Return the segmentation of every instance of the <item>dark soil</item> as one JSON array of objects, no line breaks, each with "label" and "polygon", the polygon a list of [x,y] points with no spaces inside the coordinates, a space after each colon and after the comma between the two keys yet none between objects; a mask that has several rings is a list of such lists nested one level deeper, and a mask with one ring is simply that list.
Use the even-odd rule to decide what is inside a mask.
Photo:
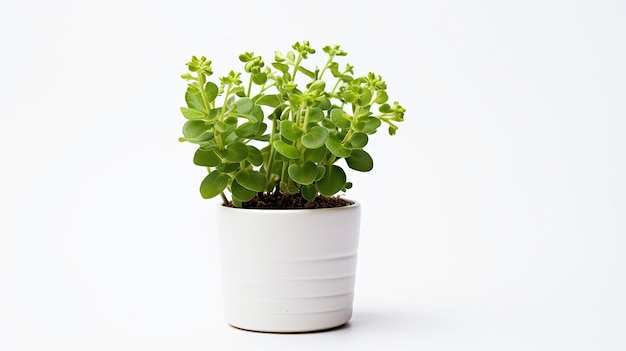
[{"label": "dark soil", "polygon": [[[353,204],[353,202],[344,199],[337,196],[329,197],[319,195],[312,201],[308,201],[301,196],[301,194],[284,194],[276,192],[270,194],[264,193],[259,193],[251,200],[243,203],[242,208],[263,209],[302,209],[325,208],[341,207]],[[234,207],[233,203],[229,203],[228,207]]]}]

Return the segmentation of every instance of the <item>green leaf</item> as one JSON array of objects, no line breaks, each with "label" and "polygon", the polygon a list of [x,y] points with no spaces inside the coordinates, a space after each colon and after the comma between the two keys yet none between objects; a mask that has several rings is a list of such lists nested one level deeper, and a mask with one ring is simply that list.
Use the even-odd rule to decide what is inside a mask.
[{"label": "green leaf", "polygon": [[264,113],[262,108],[258,105],[254,105],[253,109],[247,114],[246,113],[246,118],[247,118],[251,121],[262,122],[264,118]]},{"label": "green leaf", "polygon": [[287,139],[291,141],[295,141],[299,139],[302,134],[302,130],[293,122],[290,120],[284,120],[280,122],[280,131],[283,136]]},{"label": "green leaf", "polygon": [[214,138],[214,134],[210,132],[208,132],[194,138],[182,137],[178,139],[181,142],[189,142],[203,145],[207,143],[213,139]]},{"label": "green leaf", "polygon": [[306,162],[302,165],[292,164],[288,167],[288,174],[296,183],[304,185],[312,184],[317,176],[317,167],[315,163],[311,162]]},{"label": "green leaf", "polygon": [[360,106],[365,106],[369,105],[372,98],[372,93],[370,89],[363,87],[357,102]]},{"label": "green leaf", "polygon": [[335,108],[331,110],[330,115],[332,122],[340,128],[346,129],[350,128],[351,123],[349,119],[344,118],[344,116],[345,112],[341,109],[337,108]]},{"label": "green leaf", "polygon": [[239,55],[239,59],[240,61],[246,63],[244,62],[249,62],[254,57],[254,53],[252,52],[246,52]]},{"label": "green leaf", "polygon": [[234,142],[226,147],[226,149],[222,151],[223,156],[225,160],[229,162],[234,163],[240,162],[246,159],[248,155],[248,149],[245,143],[239,142]]},{"label": "green leaf", "polygon": [[271,106],[269,107],[275,108],[280,105],[282,101],[281,100],[279,95],[263,95],[256,100],[256,104],[260,105]]},{"label": "green leaf", "polygon": [[298,66],[298,70],[307,76],[312,79],[315,79],[315,73],[301,66]]},{"label": "green leaf", "polygon": [[229,127],[229,126],[226,122],[222,121],[218,121],[214,126],[215,130],[221,133],[225,133],[228,131]]},{"label": "green leaf", "polygon": [[204,104],[203,104],[201,95],[198,93],[194,93],[188,90],[185,94],[185,99],[188,107],[192,109],[197,110],[204,112],[206,112]]},{"label": "green leaf", "polygon": [[238,183],[247,189],[256,192],[261,192],[265,190],[266,186],[266,180],[265,176],[261,173],[257,171],[249,170],[242,170],[236,173],[235,179]]},{"label": "green leaf", "polygon": [[374,117],[366,117],[368,118],[364,118],[358,119],[360,120],[353,124],[353,127],[356,131],[361,132],[368,134],[371,134],[376,131],[379,126],[381,125],[381,121],[378,118]]},{"label": "green leaf", "polygon": [[238,121],[237,117],[231,116],[230,116],[226,118],[225,117],[224,122],[231,127],[236,126],[238,122]]},{"label": "green leaf", "polygon": [[375,102],[375,103],[379,104],[383,104],[388,101],[388,94],[383,90],[379,90],[376,95]]},{"label": "green leaf", "polygon": [[273,142],[273,145],[277,152],[289,159],[296,159],[300,157],[301,153],[296,147],[292,146],[281,140],[277,140]]},{"label": "green leaf", "polygon": [[326,118],[321,121],[321,125],[330,131],[337,131],[338,127],[329,119]]},{"label": "green leaf", "polygon": [[214,108],[210,110],[207,118],[205,119],[208,120],[213,120],[220,114],[222,110],[221,107],[219,108]]},{"label": "green leaf", "polygon": [[382,113],[387,113],[391,112],[391,106],[389,104],[385,103],[379,107],[379,111]]},{"label": "green leaf", "polygon": [[360,132],[355,132],[352,136],[350,143],[352,149],[361,149],[366,146],[369,140],[368,135],[364,133]]},{"label": "green leaf", "polygon": [[352,91],[346,91],[344,95],[344,97],[347,102],[352,104],[357,102],[358,98],[359,100],[359,95],[356,93]]},{"label": "green leaf", "polygon": [[342,145],[341,140],[335,135],[330,135],[327,139],[325,144],[329,151],[334,155],[338,157],[344,158],[349,156],[351,152],[351,151],[343,146]]},{"label": "green leaf", "polygon": [[323,120],[324,118],[324,112],[319,108],[314,107],[310,109],[308,118],[308,122],[311,123],[316,123]]},{"label": "green leaf", "polygon": [[324,177],[326,171],[326,167],[318,164],[316,167],[317,167],[317,175],[315,181],[318,181]]},{"label": "green leaf", "polygon": [[[231,93],[236,95],[237,96],[243,98],[241,97],[246,97],[245,91],[243,87],[236,87],[231,90]],[[234,96],[231,97],[234,98]]]},{"label": "green leaf", "polygon": [[327,97],[323,96],[317,98],[318,103],[319,101],[318,107],[323,110],[329,110],[332,106],[332,105],[330,101]]},{"label": "green leaf", "polygon": [[238,170],[239,168],[240,170],[240,163],[228,163],[223,162],[219,164],[218,163],[217,169],[221,172],[227,174]]},{"label": "green leaf", "polygon": [[248,161],[255,166],[259,166],[262,165],[263,161],[263,155],[260,150],[255,147],[251,145],[247,145],[248,153],[248,155],[246,159]]},{"label": "green leaf", "polygon": [[304,160],[306,161],[310,161],[316,163],[318,163],[325,159],[327,150],[326,147],[318,147],[320,148],[312,149],[306,149],[304,152]]},{"label": "green leaf", "polygon": [[277,62],[273,62],[272,64],[275,68],[283,73],[287,73],[289,69],[289,66],[286,64],[281,63]]},{"label": "green leaf", "polygon": [[237,182],[236,178],[235,180],[232,181],[231,185],[231,189],[232,196],[241,202],[249,201],[250,200],[255,196],[257,192],[248,189],[243,186]]},{"label": "green leaf", "polygon": [[327,196],[332,196],[342,189],[345,185],[346,181],[346,175],[342,168],[336,165],[330,165],[327,169],[322,179],[316,183],[319,191],[322,195]]},{"label": "green leaf", "polygon": [[283,54],[279,51],[275,51],[275,61],[280,62],[285,61],[286,59]]},{"label": "green leaf", "polygon": [[195,138],[201,135],[207,131],[209,127],[204,121],[200,120],[187,120],[183,126],[182,132],[185,137],[190,138]]},{"label": "green leaf", "polygon": [[350,156],[346,158],[346,162],[350,168],[358,171],[365,172],[371,171],[373,168],[373,161],[370,155],[366,151],[358,149],[359,150],[352,150]]},{"label": "green leaf", "polygon": [[206,96],[207,94],[207,99],[209,103],[214,101],[218,95],[219,91],[219,90],[218,86],[214,83],[210,81],[206,83],[205,88]]},{"label": "green leaf", "polygon": [[329,134],[327,129],[320,126],[313,126],[311,130],[302,137],[302,145],[309,149],[315,149],[320,147],[324,145]]},{"label": "green leaf", "polygon": [[225,188],[227,187],[229,176],[218,171],[213,171],[206,176],[201,183],[200,190],[201,196],[205,199],[213,198],[222,192]]},{"label": "green leaf", "polygon": [[194,153],[193,163],[200,166],[211,167],[216,167],[221,163],[221,159],[215,150],[204,150],[200,148]]},{"label": "green leaf", "polygon": [[234,102],[235,111],[238,113],[245,114],[249,113],[253,108],[254,106],[253,100],[247,97],[244,97]]},{"label": "green leaf", "polygon": [[259,129],[260,125],[259,123],[253,122],[247,122],[242,124],[235,129],[235,134],[240,137],[243,138],[248,138],[256,135]]},{"label": "green leaf", "polygon": [[317,195],[317,189],[314,184],[310,184],[302,187],[301,192],[302,196],[309,202],[314,200]]},{"label": "green leaf", "polygon": [[267,76],[265,73],[261,72],[260,73],[256,73],[252,75],[252,79],[255,84],[259,85],[263,85],[267,80]]},{"label": "green leaf", "polygon": [[[261,139],[260,139],[263,135],[267,128],[267,124],[265,123],[261,123],[259,127],[259,129],[254,137],[254,139],[259,140],[263,140]],[[269,139],[268,137],[267,142]]]},{"label": "green leaf", "polygon": [[190,120],[197,120],[205,118],[207,115],[206,113],[198,110],[186,107],[181,107],[180,110],[185,118],[189,119]]}]

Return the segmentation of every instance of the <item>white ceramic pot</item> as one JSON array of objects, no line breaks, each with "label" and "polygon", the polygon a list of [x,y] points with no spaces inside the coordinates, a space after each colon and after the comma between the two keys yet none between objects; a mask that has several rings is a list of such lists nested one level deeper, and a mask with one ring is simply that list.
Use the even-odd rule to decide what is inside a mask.
[{"label": "white ceramic pot", "polygon": [[256,331],[284,333],[318,331],[343,325],[351,319],[354,293],[360,223],[360,204],[356,202],[351,206],[323,209],[241,209],[219,206],[217,216],[219,235],[225,316],[228,323],[238,328]]}]

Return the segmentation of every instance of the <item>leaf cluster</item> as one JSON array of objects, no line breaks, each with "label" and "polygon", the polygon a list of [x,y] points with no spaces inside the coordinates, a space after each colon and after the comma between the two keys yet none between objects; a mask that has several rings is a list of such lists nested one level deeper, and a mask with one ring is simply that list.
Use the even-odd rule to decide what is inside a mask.
[{"label": "leaf cluster", "polygon": [[398,102],[389,103],[386,84],[379,75],[371,72],[363,76],[355,76],[354,67],[347,63],[341,67],[337,59],[348,54],[338,46],[326,46],[321,50],[328,56],[323,67],[308,68],[304,63],[317,52],[308,41],[297,42],[285,53],[276,51],[272,62],[267,66],[263,58],[247,51],[238,56],[243,66],[243,71],[231,71],[223,77],[211,80],[213,75],[212,62],[204,57],[193,56],[187,64],[188,72],[181,76],[188,83],[185,95],[186,106],[179,108],[186,120],[179,140],[199,145],[192,160],[198,166],[206,167],[208,174],[201,183],[200,192],[203,198],[211,198],[219,195],[228,203],[225,192],[230,192],[234,206],[239,206],[259,193],[279,192],[285,194],[299,193],[310,202],[318,195],[332,196],[351,187],[343,167],[337,162],[343,159],[350,169],[368,173],[373,167],[373,159],[365,149],[371,136],[385,123],[391,136],[397,132],[397,122],[403,121],[405,110]]}]

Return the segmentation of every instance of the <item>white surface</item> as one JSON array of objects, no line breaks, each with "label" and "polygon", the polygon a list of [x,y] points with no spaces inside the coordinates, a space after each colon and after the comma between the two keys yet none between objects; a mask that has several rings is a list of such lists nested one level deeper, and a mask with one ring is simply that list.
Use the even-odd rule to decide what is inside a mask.
[{"label": "white surface", "polygon": [[[0,6],[0,285],[0,350],[318,350],[323,348],[369,350],[626,350],[625,194],[626,60],[626,4],[619,1],[523,1],[351,2],[325,1],[295,5],[289,1],[189,2],[108,1],[100,3],[69,1],[4,1]],[[242,332],[225,326],[221,312],[217,251],[212,211],[215,201],[202,201],[197,190],[204,171],[190,163],[194,147],[176,142],[184,119],[179,113],[185,86],[180,77],[191,54],[210,56],[217,72],[226,73],[242,51],[254,51],[270,58],[274,50],[308,38],[315,45],[341,43],[356,70],[375,70],[388,82],[390,95],[407,107],[406,121],[393,139],[381,134],[371,141],[375,167],[371,174],[348,174],[356,185],[348,194],[364,205],[354,315],[349,327],[326,333],[283,336]]]}]

